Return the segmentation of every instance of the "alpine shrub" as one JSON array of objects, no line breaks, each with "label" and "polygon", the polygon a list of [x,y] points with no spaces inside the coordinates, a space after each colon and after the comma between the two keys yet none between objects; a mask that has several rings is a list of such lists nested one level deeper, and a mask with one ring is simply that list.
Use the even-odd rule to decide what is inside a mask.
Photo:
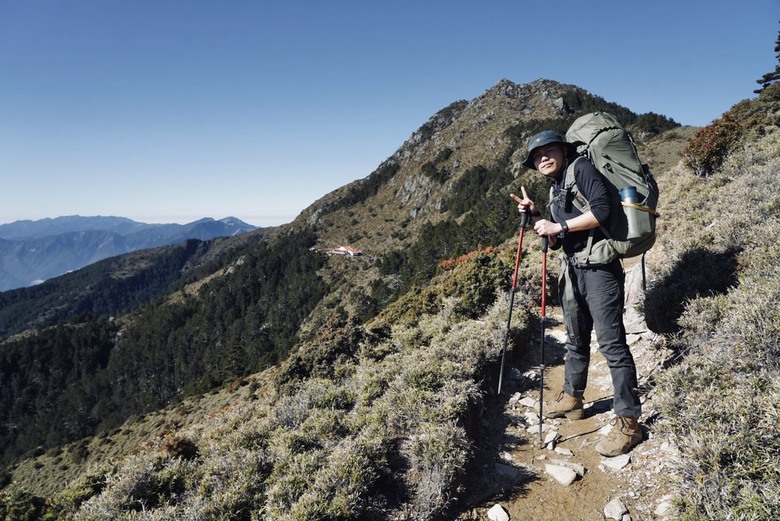
[{"label": "alpine shrub", "polygon": [[780,124],[780,84],[771,84],[763,90],[756,99],[744,100],[736,104],[720,118],[715,120],[709,125],[700,129],[682,152],[685,164],[699,177],[707,177],[722,165],[727,155],[737,150],[739,146],[751,143],[770,132]]},{"label": "alpine shrub", "polygon": [[716,120],[711,124],[698,130],[695,136],[682,151],[685,163],[698,177],[707,177],[720,167],[728,153],[732,150],[733,146],[739,139],[742,127],[727,114]]}]

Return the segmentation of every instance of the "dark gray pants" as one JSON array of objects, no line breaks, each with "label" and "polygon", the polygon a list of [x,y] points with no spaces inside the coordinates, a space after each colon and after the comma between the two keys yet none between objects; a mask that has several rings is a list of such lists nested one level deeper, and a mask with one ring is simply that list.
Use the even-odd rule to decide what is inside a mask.
[{"label": "dark gray pants", "polygon": [[607,361],[610,370],[614,392],[613,408],[618,416],[638,418],[641,414],[641,406],[637,391],[637,377],[635,363],[627,344],[623,320],[624,290],[624,274],[620,262],[616,261],[606,266],[591,268],[579,268],[564,259],[561,264],[561,274],[559,278],[559,296],[565,319],[567,333],[564,392],[581,398],[587,385],[591,332],[595,328],[600,351]]}]

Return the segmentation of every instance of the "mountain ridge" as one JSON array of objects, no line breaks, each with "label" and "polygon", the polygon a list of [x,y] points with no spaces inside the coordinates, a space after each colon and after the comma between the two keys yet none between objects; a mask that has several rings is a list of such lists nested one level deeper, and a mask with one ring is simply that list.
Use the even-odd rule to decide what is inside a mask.
[{"label": "mountain ridge", "polygon": [[[520,165],[523,143],[531,134],[551,123],[563,127],[576,111],[587,111],[594,107],[611,108],[627,127],[641,117],[613,103],[609,103],[579,87],[546,79],[539,79],[527,84],[517,84],[503,78],[471,101],[459,100],[436,112],[369,176],[352,182],[323,196],[301,212],[292,223],[297,226],[307,225],[319,227],[321,240],[333,242],[344,241],[351,233],[342,224],[347,223],[363,237],[370,237],[369,229],[384,230],[384,219],[401,219],[413,232],[426,223],[435,223],[447,217],[443,205],[462,177],[476,168],[487,168],[500,162],[517,179],[525,169]],[[364,212],[358,223],[351,223],[339,201],[355,201],[350,195],[372,184],[388,184],[391,189],[373,191],[370,198],[359,202],[373,207],[374,212]],[[404,247],[407,241],[387,237],[380,249],[385,251]],[[373,249],[367,240],[356,240],[356,246],[366,251]]]}]

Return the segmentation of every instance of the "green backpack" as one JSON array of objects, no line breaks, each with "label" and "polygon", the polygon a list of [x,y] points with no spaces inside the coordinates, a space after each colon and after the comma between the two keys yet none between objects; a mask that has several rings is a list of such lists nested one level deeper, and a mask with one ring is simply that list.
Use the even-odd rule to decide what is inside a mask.
[{"label": "green backpack", "polygon": [[[578,117],[566,133],[565,140],[575,145],[579,154],[588,158],[606,180],[612,207],[608,224],[600,227],[606,239],[594,242],[592,230],[586,248],[574,255],[575,264],[582,266],[591,266],[607,264],[618,258],[634,257],[646,253],[653,245],[656,238],[655,221],[659,214],[655,211],[658,198],[658,187],[648,167],[639,159],[636,147],[630,135],[612,114],[601,112],[595,112]],[[589,210],[589,204],[576,188],[574,177],[574,165],[579,158],[568,166],[563,188],[571,194],[574,206],[584,213]]]}]

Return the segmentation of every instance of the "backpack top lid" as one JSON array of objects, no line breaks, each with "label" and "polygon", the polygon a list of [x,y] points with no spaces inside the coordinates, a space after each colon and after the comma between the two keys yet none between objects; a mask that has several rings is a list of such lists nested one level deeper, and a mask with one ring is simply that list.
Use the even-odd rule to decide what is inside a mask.
[{"label": "backpack top lid", "polygon": [[614,115],[603,112],[596,112],[582,116],[573,122],[566,134],[566,140],[575,145],[579,154],[589,153],[594,148],[600,151],[606,151],[607,157],[618,161],[622,158],[632,158],[626,161],[620,161],[625,164],[638,163],[639,161],[633,141]]},{"label": "backpack top lid", "polygon": [[576,119],[571,125],[566,133],[566,140],[571,143],[577,145],[579,149],[589,146],[595,137],[603,131],[611,129],[622,129],[624,128],[613,114],[604,112],[592,112],[584,115]]}]

